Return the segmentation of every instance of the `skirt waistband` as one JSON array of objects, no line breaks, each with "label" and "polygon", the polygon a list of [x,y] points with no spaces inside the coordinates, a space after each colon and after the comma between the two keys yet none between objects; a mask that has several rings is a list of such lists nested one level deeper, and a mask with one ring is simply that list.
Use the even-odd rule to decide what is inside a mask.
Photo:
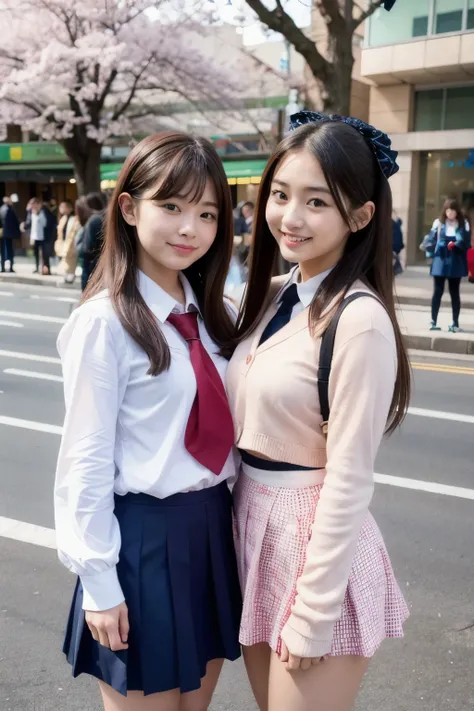
[{"label": "skirt waistband", "polygon": [[326,469],[274,471],[258,469],[242,462],[242,471],[247,477],[260,484],[271,487],[288,488],[304,488],[323,484],[326,472]]},{"label": "skirt waistband", "polygon": [[162,499],[156,497],[148,494],[140,493],[128,493],[124,495],[114,494],[115,505],[132,505],[162,507],[168,507],[188,505],[195,505],[226,496],[230,494],[227,482],[224,481],[217,485],[199,490],[175,494]]},{"label": "skirt waistband", "polygon": [[244,450],[239,450],[243,462],[248,465],[257,469],[268,471],[282,472],[295,471],[313,471],[314,467],[310,467],[263,459],[252,454]]}]

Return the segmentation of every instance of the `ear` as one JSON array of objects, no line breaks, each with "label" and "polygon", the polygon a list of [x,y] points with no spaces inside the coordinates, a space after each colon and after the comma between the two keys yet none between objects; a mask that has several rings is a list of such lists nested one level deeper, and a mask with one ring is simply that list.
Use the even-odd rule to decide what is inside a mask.
[{"label": "ear", "polygon": [[132,226],[136,226],[137,221],[136,214],[136,204],[128,193],[121,193],[118,199],[119,206],[123,217],[126,223]]},{"label": "ear", "polygon": [[354,211],[352,215],[351,226],[351,232],[356,232],[364,228],[369,224],[373,217],[375,212],[375,205],[372,201],[368,201],[362,206]]}]

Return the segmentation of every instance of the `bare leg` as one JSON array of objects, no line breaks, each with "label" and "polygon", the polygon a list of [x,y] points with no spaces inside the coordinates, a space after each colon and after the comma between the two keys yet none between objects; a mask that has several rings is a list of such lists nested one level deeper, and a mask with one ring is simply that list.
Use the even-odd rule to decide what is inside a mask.
[{"label": "bare leg", "polygon": [[181,694],[177,688],[171,691],[144,696],[142,692],[137,691],[129,692],[125,698],[106,683],[99,682],[104,707],[104,711],[179,711],[179,706]]},{"label": "bare leg", "polygon": [[99,682],[105,711],[207,711],[211,701],[223,664],[223,660],[213,660],[208,664],[206,676],[202,680],[200,689],[189,693],[181,694],[178,689],[146,696],[141,692],[129,692],[126,698],[106,684]]},{"label": "bare leg", "polygon": [[201,688],[198,690],[182,694],[179,706],[179,711],[207,711],[212,699],[222,668],[224,661],[223,659],[219,659],[210,661],[207,666],[206,675],[201,681]]},{"label": "bare leg", "polygon": [[270,662],[272,651],[268,644],[264,643],[260,643],[252,646],[243,647],[243,655],[249,680],[254,696],[259,707],[260,711],[267,711],[268,707],[268,694],[270,670]]},{"label": "bare leg", "polygon": [[272,651],[270,666],[269,693],[268,711],[336,711],[350,711],[353,707],[362,681],[370,660],[362,657],[352,656],[331,657],[306,671],[288,672],[276,654]]}]

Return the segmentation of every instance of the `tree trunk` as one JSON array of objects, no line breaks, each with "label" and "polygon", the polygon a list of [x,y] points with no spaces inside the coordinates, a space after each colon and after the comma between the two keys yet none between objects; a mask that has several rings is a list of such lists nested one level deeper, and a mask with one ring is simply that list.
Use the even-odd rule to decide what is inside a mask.
[{"label": "tree trunk", "polygon": [[347,35],[334,38],[330,69],[328,80],[324,83],[322,100],[323,102],[323,109],[325,113],[333,113],[345,116],[349,116],[351,111],[351,100],[352,74],[354,62],[352,46],[352,35]]},{"label": "tree trunk", "polygon": [[62,144],[69,158],[73,164],[78,194],[83,195],[93,192],[100,192],[100,171],[101,153],[102,145],[90,139],[83,141],[79,140],[77,135],[69,139],[65,139]]}]

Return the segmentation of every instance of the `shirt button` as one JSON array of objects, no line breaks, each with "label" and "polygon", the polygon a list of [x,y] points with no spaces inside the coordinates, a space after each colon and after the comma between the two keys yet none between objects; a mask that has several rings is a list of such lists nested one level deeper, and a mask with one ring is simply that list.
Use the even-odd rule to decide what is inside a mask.
[{"label": "shirt button", "polygon": [[248,366],[252,360],[252,356],[249,354],[246,359],[246,363]]}]

